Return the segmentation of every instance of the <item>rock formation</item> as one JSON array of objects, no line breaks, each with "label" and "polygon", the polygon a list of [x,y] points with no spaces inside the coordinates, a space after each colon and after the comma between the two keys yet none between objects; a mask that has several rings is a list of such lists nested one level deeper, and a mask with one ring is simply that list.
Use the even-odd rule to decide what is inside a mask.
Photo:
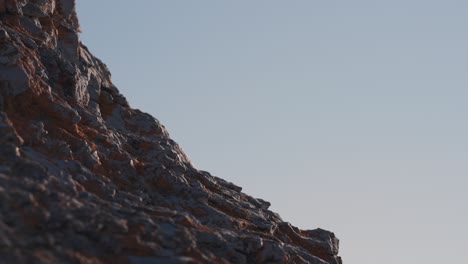
[{"label": "rock formation", "polygon": [[338,240],[333,233],[323,230],[301,230],[284,221],[275,213],[268,210],[269,203],[242,193],[240,187],[195,168],[181,149],[169,136],[164,126],[149,114],[130,108],[126,100],[112,83],[109,71],[103,63],[92,55],[79,39],[79,29],[74,0],[0,0],[0,263],[269,263],[298,263],[337,264],[342,262],[338,255]]}]

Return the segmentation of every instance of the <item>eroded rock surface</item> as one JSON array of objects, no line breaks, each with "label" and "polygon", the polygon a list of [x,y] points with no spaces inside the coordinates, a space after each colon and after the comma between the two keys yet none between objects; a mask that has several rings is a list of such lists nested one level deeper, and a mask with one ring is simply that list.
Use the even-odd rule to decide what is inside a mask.
[{"label": "eroded rock surface", "polygon": [[0,0],[0,263],[294,263],[339,264],[338,242],[333,233],[320,229],[304,231],[282,221],[278,215],[268,210],[269,203],[242,193],[240,187],[195,168],[181,149],[169,136],[164,126],[151,116],[138,110],[132,109],[110,80],[110,74],[105,65],[91,54],[79,40],[79,27],[73,0]]}]

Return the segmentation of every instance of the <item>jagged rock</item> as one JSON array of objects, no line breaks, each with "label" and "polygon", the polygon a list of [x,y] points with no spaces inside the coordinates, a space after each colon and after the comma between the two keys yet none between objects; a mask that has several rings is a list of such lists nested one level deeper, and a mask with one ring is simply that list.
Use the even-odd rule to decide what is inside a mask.
[{"label": "jagged rock", "polygon": [[302,230],[282,221],[279,215],[269,210],[270,203],[246,195],[239,186],[195,168],[178,144],[171,139],[165,127],[156,119],[150,115],[131,108],[125,98],[111,82],[109,70],[78,39],[79,26],[73,0],[0,0],[0,201],[0,263],[288,263],[339,264],[338,241],[333,233],[321,229]]}]

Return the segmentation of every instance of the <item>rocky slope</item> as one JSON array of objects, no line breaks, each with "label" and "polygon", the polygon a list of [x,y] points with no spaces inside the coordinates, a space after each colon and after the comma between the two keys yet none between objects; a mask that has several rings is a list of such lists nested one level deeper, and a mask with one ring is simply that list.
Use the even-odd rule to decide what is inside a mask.
[{"label": "rocky slope", "polygon": [[242,193],[240,187],[195,168],[181,149],[169,136],[163,125],[150,115],[131,108],[110,80],[110,74],[105,65],[93,56],[79,40],[79,27],[73,0],[0,0],[0,263],[298,263],[337,264],[342,262],[338,255],[338,242],[333,233],[323,230],[301,230],[284,221],[276,214],[268,210],[269,203]]}]

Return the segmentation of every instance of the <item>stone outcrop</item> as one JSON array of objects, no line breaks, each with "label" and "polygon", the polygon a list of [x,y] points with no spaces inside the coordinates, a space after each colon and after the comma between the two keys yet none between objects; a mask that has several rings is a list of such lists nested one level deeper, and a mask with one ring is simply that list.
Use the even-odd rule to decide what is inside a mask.
[{"label": "stone outcrop", "polygon": [[333,233],[323,230],[301,230],[281,220],[279,215],[268,210],[270,203],[244,194],[238,186],[194,168],[182,150],[170,137],[164,126],[151,116],[138,110],[130,108],[126,100],[112,83],[107,67],[91,54],[79,40],[79,27],[73,0],[0,0],[0,263],[296,263],[337,264],[342,262],[338,255],[338,240]]}]

